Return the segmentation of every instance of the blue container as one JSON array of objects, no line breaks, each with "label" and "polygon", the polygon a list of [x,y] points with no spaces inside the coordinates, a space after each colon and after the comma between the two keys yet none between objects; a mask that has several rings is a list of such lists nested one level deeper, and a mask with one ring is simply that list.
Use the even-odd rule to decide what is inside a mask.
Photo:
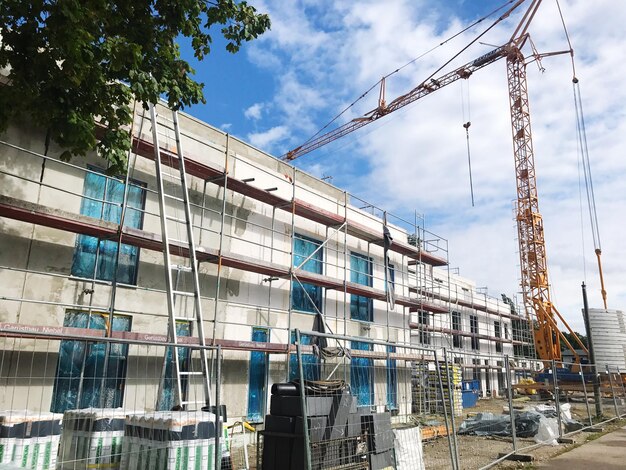
[{"label": "blue container", "polygon": [[462,407],[464,408],[468,408],[475,407],[477,403],[478,399],[478,392],[474,390],[466,390],[462,391]]},{"label": "blue container", "polygon": [[468,408],[475,407],[477,403],[479,395],[480,386],[480,382],[477,380],[468,380],[462,382],[462,408]]}]

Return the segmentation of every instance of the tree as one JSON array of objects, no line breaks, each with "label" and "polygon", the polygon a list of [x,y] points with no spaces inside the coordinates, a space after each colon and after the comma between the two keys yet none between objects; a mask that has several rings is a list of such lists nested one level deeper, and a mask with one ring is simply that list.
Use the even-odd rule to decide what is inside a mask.
[{"label": "tree", "polygon": [[[579,349],[580,347],[574,335],[575,334],[581,341],[586,348],[588,347],[587,341],[587,337],[577,332],[575,332],[572,334],[568,332],[563,332],[563,334],[568,341],[575,349]],[[567,347],[563,341],[561,341],[561,351],[567,349]]]},{"label": "tree", "polygon": [[[229,52],[237,52],[243,42],[254,39],[270,27],[269,17],[243,1],[231,0],[67,0],[3,0],[0,5],[0,68],[8,69],[8,86],[0,86],[0,132],[4,131],[13,119],[23,117],[47,130],[48,137],[66,149],[60,157],[65,160],[95,149],[110,162],[109,173],[125,172],[127,153],[130,148],[128,128],[132,121],[131,103],[134,98],[145,107],[163,95],[171,108],[178,109],[204,101],[202,85],[191,78],[194,72],[189,63],[181,58],[176,39],[182,36],[190,40],[196,58],[203,59],[210,51],[213,29],[217,27],[227,41],[226,48]],[[103,131],[97,136],[98,121]]]}]

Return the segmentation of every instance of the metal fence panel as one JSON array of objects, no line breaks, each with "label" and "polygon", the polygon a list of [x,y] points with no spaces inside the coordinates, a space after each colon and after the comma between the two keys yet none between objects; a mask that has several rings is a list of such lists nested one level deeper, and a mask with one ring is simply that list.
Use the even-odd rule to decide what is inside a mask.
[{"label": "metal fence panel", "polygon": [[[222,409],[219,394],[221,350],[207,347],[212,358],[212,378],[216,406],[210,410],[180,410],[159,408],[159,397],[168,393],[168,378],[162,376],[166,354],[171,345],[100,337],[89,338],[65,335],[23,334],[1,331],[0,336],[0,421],[3,437],[0,441],[0,463],[13,463],[36,469],[136,468],[141,469],[176,468],[221,469],[250,468],[246,461],[247,445],[255,440],[249,436],[247,442],[242,433],[227,429],[216,411]],[[185,387],[188,399],[204,397],[202,380],[190,374]],[[185,371],[199,370],[200,364],[190,362],[185,364]]]}]

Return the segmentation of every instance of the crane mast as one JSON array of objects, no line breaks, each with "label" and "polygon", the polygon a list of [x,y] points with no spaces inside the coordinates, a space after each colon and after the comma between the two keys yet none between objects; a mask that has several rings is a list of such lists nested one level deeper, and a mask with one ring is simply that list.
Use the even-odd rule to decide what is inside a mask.
[{"label": "crane mast", "polygon": [[507,57],[507,70],[517,190],[516,214],[521,272],[521,286],[526,310],[531,312],[536,321],[533,337],[538,357],[545,360],[561,360],[559,331],[554,320],[554,307],[550,299],[550,295],[543,221],[539,209],[539,205],[530,118],[530,114],[526,75],[526,65],[523,56],[518,48],[512,48]]}]

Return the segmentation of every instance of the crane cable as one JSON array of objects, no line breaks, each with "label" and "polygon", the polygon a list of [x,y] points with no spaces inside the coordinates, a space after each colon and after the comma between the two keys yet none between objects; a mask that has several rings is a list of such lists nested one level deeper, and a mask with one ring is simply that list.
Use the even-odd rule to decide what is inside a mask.
[{"label": "crane cable", "polygon": [[577,147],[578,178],[579,200],[580,225],[581,235],[581,247],[582,251],[581,256],[582,260],[583,278],[586,284],[587,282],[587,275],[585,253],[586,253],[585,238],[585,231],[583,203],[582,186],[582,175],[581,171],[582,163],[580,148],[579,144]]},{"label": "crane cable", "polygon": [[576,115],[576,125],[578,141],[577,145],[578,151],[581,157],[591,226],[593,240],[598,266],[601,288],[601,295],[603,300],[604,308],[607,309],[607,295],[604,284],[603,273],[601,261],[601,245],[599,228],[595,198],[589,156],[584,115],[579,80],[576,75],[573,50],[560,5],[558,0],[556,0],[556,3],[570,50],[573,77],[572,79],[574,100],[574,104]]},{"label": "crane cable", "polygon": [[463,128],[465,128],[466,134],[467,154],[469,175],[469,179],[471,198],[472,207],[475,206],[473,186],[472,171],[471,161],[470,142],[469,128],[471,125],[471,113],[469,91],[469,83],[468,81],[467,94],[467,119],[466,121],[465,105],[462,82],[461,83],[461,96],[463,116]]},{"label": "crane cable", "polygon": [[607,309],[607,294],[605,289],[601,259],[602,252],[597,212],[590,164],[582,102],[580,91],[579,81],[575,76],[573,82],[574,100],[576,112],[578,141],[578,148],[581,153],[583,170],[592,234],[599,272],[601,288],[601,295],[603,300],[604,308]]},{"label": "crane cable", "polygon": [[[436,50],[465,32],[473,28],[483,21],[487,19],[517,0],[509,0],[504,4],[448,38],[420,55],[414,58],[405,64],[384,76],[363,93],[355,100],[347,106],[338,114],[301,145],[306,145],[318,136],[325,130],[374,89],[383,83],[389,77],[397,73],[406,67],[414,63],[420,59]],[[436,73],[451,61],[452,59],[435,72]],[[479,38],[491,28],[479,35]],[[453,57],[454,60],[460,53]],[[468,48],[466,47],[461,52]]]}]

